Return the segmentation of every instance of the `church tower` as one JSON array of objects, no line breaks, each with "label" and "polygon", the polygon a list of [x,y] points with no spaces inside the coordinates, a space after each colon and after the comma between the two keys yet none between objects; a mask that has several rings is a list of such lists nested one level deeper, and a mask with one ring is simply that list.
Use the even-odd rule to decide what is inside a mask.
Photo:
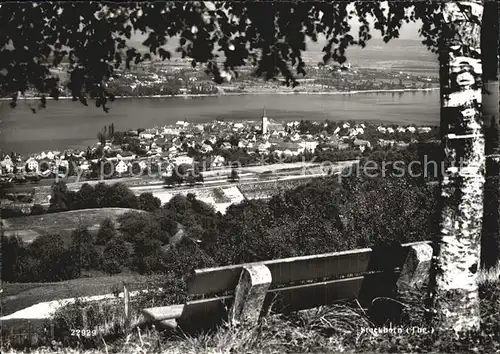
[{"label": "church tower", "polygon": [[268,133],[269,121],[266,115],[266,108],[264,107],[262,119],[262,134],[264,135]]}]

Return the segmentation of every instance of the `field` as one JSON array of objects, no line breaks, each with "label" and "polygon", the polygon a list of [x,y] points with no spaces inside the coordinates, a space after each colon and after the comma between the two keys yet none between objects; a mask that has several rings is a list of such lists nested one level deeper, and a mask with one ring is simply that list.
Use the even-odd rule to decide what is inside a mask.
[{"label": "field", "polygon": [[49,233],[57,233],[64,237],[67,236],[79,225],[86,227],[91,231],[96,231],[103,220],[109,217],[116,222],[118,217],[130,211],[142,212],[134,209],[122,208],[101,208],[99,209],[87,209],[47,214],[40,215],[19,217],[2,220],[4,227],[5,236],[18,235],[26,242],[31,242],[38,236]]},{"label": "field", "polygon": [[152,191],[153,195],[161,200],[162,204],[167,202],[175,195],[179,194],[184,196],[190,193],[194,194],[198,200],[202,201],[214,207],[216,211],[219,211],[224,214],[228,206],[233,203],[239,203],[245,198],[239,191],[236,186],[229,185],[222,187],[208,187],[174,190],[161,189]]}]

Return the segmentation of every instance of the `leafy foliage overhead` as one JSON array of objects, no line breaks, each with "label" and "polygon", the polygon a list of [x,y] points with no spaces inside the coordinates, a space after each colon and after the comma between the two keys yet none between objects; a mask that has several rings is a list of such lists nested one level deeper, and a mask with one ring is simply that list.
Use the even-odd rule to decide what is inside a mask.
[{"label": "leafy foliage overhead", "polygon": [[[406,22],[421,20],[423,24],[421,31],[426,45],[437,50],[441,19],[441,3],[430,1],[414,2],[388,2],[386,12],[382,8],[382,3],[373,1],[337,2],[288,1],[232,2],[167,2],[132,3],[68,2],[11,3],[2,4],[0,8],[0,20],[3,29],[0,33],[0,95],[12,97],[11,106],[15,107],[19,95],[32,88],[41,94],[41,106],[45,107],[47,96],[59,98],[59,78],[50,71],[63,61],[67,61],[68,87],[74,100],[87,105],[87,97],[94,99],[96,106],[108,110],[105,103],[115,98],[106,89],[106,83],[122,65],[129,69],[131,62],[137,64],[154,56],[170,60],[171,53],[163,47],[172,36],[180,39],[176,50],[185,58],[191,58],[193,67],[202,62],[206,71],[218,82],[222,81],[220,64],[228,72],[237,76],[236,68],[246,64],[254,65],[256,75],[269,80],[284,77],[287,85],[297,86],[296,75],[305,75],[305,65],[301,54],[306,48],[306,37],[317,42],[319,34],[326,36],[323,61],[334,60],[341,63],[346,60],[346,48],[351,45],[365,46],[370,37],[370,17],[374,28],[381,33],[385,41],[398,37],[401,26]],[[150,52],[142,53],[128,45],[127,41],[135,31],[149,34],[143,44]],[[357,18],[360,23],[357,40],[352,36],[349,20]]]}]

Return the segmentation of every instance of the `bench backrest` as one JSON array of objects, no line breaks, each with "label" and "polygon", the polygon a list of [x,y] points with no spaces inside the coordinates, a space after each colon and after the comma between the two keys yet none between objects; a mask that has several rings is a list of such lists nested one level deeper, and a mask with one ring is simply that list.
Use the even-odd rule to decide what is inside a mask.
[{"label": "bench backrest", "polygon": [[317,282],[339,279],[348,277],[355,278],[366,274],[386,271],[390,269],[397,271],[404,261],[407,252],[412,243],[402,245],[400,250],[392,254],[384,254],[382,262],[380,256],[375,256],[374,251],[370,248],[348,251],[289,258],[259,262],[195,270],[193,275],[188,284],[188,296],[202,295],[206,296],[215,295],[227,295],[234,292],[242,270],[245,265],[264,264],[269,268],[272,276],[272,289],[285,285],[298,285],[306,281]]}]

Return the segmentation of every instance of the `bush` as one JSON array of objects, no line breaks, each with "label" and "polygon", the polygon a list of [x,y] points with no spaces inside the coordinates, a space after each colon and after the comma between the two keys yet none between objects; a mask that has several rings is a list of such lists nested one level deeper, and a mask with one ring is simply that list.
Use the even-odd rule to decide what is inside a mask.
[{"label": "bush", "polygon": [[119,217],[118,221],[120,224],[120,228],[123,234],[126,241],[133,242],[137,239],[140,234],[146,227],[151,221],[151,216],[146,214],[135,212],[127,212]]},{"label": "bush", "polygon": [[83,209],[94,208],[98,207],[98,202],[96,196],[97,193],[94,189],[94,187],[87,183],[84,183],[76,194],[75,199],[75,209]]},{"label": "bush", "polygon": [[50,212],[57,212],[71,210],[71,202],[69,196],[70,192],[67,187],[66,183],[62,181],[58,182],[54,182],[51,187],[51,193],[50,204],[49,208]]},{"label": "bush", "polygon": [[149,192],[145,193],[142,193],[139,197],[139,209],[150,212],[157,210],[161,207],[161,200],[158,198],[153,196],[153,194]]},{"label": "bush", "polygon": [[75,260],[70,252],[64,248],[64,241],[60,235],[52,234],[37,237],[28,247],[28,253],[22,261],[32,266],[26,266],[26,276],[31,275],[32,281],[52,281],[57,281],[69,279],[79,276],[79,271],[75,264]]},{"label": "bush", "polygon": [[112,274],[116,274],[121,272],[124,265],[127,265],[130,255],[129,250],[123,238],[119,236],[115,236],[115,237],[108,241],[104,250],[102,257],[102,262],[101,269],[106,272]]},{"label": "bush", "polygon": [[170,235],[174,235],[178,230],[178,223],[174,220],[175,216],[170,212],[168,210],[160,209],[154,215],[154,219],[159,223],[160,229],[164,232],[168,233]]},{"label": "bush", "polygon": [[125,264],[130,254],[129,250],[124,240],[121,236],[116,236],[107,243],[104,251],[103,255],[108,258],[114,258],[120,260],[121,264]]},{"label": "bush", "polygon": [[23,278],[22,270],[23,272],[22,258],[26,252],[24,244],[21,238],[13,236],[8,237],[2,236],[1,240],[2,260],[1,275],[1,279],[5,281],[18,281]]},{"label": "bush", "polygon": [[95,248],[93,238],[89,231],[85,228],[80,227],[71,233],[72,243],[70,250],[74,258],[75,263],[80,269],[82,268],[86,270],[97,269],[99,265],[99,254]]},{"label": "bush", "polygon": [[163,244],[167,244],[169,242],[171,235],[161,229],[160,223],[151,217],[148,223],[139,235],[138,239],[154,239],[159,241]]},{"label": "bush", "polygon": [[188,238],[183,238],[180,242],[175,245],[172,245],[165,253],[163,257],[163,263],[165,268],[175,276],[180,278],[184,278],[189,275],[194,270],[208,267],[212,267],[217,265],[211,257],[198,247],[198,245]]},{"label": "bush", "polygon": [[106,258],[104,256],[101,265],[101,270],[107,273],[112,275],[121,273],[122,271],[122,266],[119,260],[112,258]]},{"label": "bush", "polygon": [[116,237],[117,233],[116,229],[115,229],[113,221],[109,218],[105,218],[101,223],[98,232],[96,236],[96,244],[99,245],[103,245],[115,237]]},{"label": "bush", "polygon": [[162,244],[159,240],[147,238],[139,238],[134,246],[134,256],[133,261],[132,268],[141,274],[149,274],[157,272],[163,272],[165,269],[162,262],[163,255],[162,248]]},{"label": "bush", "polygon": [[137,209],[139,205],[138,200],[134,193],[124,184],[120,183],[117,183],[108,188],[105,194],[102,206],[105,207],[115,207],[130,208]]}]

